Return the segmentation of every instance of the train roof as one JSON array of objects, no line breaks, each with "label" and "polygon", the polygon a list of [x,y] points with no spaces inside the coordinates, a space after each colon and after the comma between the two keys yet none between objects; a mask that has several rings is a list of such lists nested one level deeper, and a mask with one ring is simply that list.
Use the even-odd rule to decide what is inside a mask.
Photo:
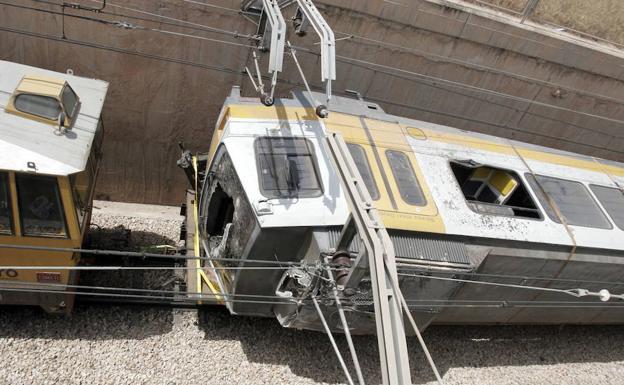
[{"label": "train roof", "polygon": [[[605,165],[607,170],[614,171],[615,175],[624,176],[624,163],[528,143],[456,128],[435,123],[398,116],[386,113],[379,104],[356,97],[333,96],[328,108],[332,112],[360,117],[364,117],[375,120],[416,127],[420,129],[430,130],[442,134],[456,135],[462,137],[462,141],[469,142],[473,140],[503,146],[512,145],[518,149],[527,150],[537,154],[548,154],[559,158],[562,164],[568,165],[578,161],[586,166],[593,164],[590,168],[594,168],[603,172]],[[312,92],[311,96],[307,91],[292,91],[292,98],[281,98],[275,100],[276,109],[262,109],[262,105],[257,98],[241,97],[239,87],[234,87],[231,94],[226,100],[222,113],[229,107],[237,105],[258,106],[258,115],[268,118],[274,115],[280,118],[292,118],[288,113],[290,109],[298,107],[311,111],[304,115],[298,115],[294,118],[304,120],[317,119],[314,110],[312,98],[318,101],[324,101],[327,96],[323,93]],[[280,112],[280,108],[285,106],[286,110]]]},{"label": "train roof", "polygon": [[[52,175],[69,175],[84,170],[91,151],[108,88],[108,82],[86,78],[5,61],[0,61],[0,170],[38,173]],[[80,99],[78,113],[73,119],[72,129],[63,135],[49,123],[45,123],[7,112],[10,98],[19,86],[21,90],[27,88],[29,92],[36,93],[39,89],[43,94],[61,87],[66,81]]]}]

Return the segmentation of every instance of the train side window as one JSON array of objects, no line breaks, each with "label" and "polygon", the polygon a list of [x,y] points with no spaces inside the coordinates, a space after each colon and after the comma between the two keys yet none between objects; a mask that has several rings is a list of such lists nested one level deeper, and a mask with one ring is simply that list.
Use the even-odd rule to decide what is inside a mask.
[{"label": "train side window", "polygon": [[306,138],[284,137],[262,137],[257,139],[255,146],[261,193],[268,198],[309,198],[321,196],[323,193],[321,181],[312,144]]},{"label": "train side window", "polygon": [[56,178],[47,176],[16,174],[16,180],[19,210],[22,228],[22,234],[28,236],[51,237],[67,237],[67,232],[60,192]]},{"label": "train side window", "polygon": [[481,165],[472,161],[457,161],[451,163],[451,169],[471,210],[483,214],[503,215],[515,217],[541,219],[541,213],[521,179],[515,172],[488,166]]},{"label": "train side window", "polygon": [[7,173],[0,173],[0,235],[9,235],[13,234],[11,203],[9,193],[9,179]]},{"label": "train side window", "polygon": [[89,158],[84,170],[76,174],[70,175],[70,182],[72,187],[75,206],[80,226],[82,227],[86,214],[89,210],[90,198],[94,184],[95,176],[94,153]]},{"label": "train side window", "polygon": [[400,193],[404,201],[410,205],[421,206],[425,206],[427,203],[410,161],[407,155],[400,151],[392,150],[388,150],[385,152],[393,175],[398,187]]},{"label": "train side window", "polygon": [[556,205],[567,223],[571,225],[596,228],[609,229],[613,228],[611,224],[591,195],[587,188],[580,182],[538,175],[526,174],[526,178],[548,215],[555,222],[562,223],[559,217],[544,194],[543,191],[549,196]]},{"label": "train side window", "polygon": [[599,201],[618,227],[624,231],[624,193],[621,189],[595,185],[590,185],[591,189]]},{"label": "train side window", "polygon": [[359,145],[355,144],[348,143],[347,146],[350,153],[363,180],[365,185],[373,200],[379,200],[380,197],[378,188],[375,180],[365,151],[363,147]]}]

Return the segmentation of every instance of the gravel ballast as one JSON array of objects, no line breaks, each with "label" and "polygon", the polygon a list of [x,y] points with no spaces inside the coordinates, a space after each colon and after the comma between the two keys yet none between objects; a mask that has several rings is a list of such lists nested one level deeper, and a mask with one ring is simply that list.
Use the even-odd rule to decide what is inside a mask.
[{"label": "gravel ballast", "polygon": [[[296,384],[345,383],[344,378],[326,336],[321,333],[283,329],[276,320],[230,316],[223,308],[211,307],[199,310],[174,310],[162,307],[79,304],[70,318],[48,315],[37,309],[21,307],[0,307],[0,384],[22,385],[35,384],[144,384],[154,385],[233,384]],[[514,327],[432,326],[423,334],[446,384],[624,384],[624,327],[616,326]],[[121,225],[132,230],[131,246],[177,242],[180,221],[177,208],[96,202],[92,222],[106,230]],[[369,384],[380,383],[375,336],[356,336],[355,342],[362,368]],[[414,384],[436,383],[415,339],[409,339]],[[346,356],[348,349],[342,336],[336,336],[341,349]]]}]

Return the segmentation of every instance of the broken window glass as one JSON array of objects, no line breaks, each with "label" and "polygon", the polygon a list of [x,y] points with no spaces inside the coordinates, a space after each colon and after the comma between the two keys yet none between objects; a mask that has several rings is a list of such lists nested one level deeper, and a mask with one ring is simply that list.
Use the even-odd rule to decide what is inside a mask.
[{"label": "broken window glass", "polygon": [[469,207],[474,211],[483,214],[502,215],[528,218],[541,219],[541,213],[520,177],[514,172],[498,168],[478,164],[472,161],[456,161],[451,163],[451,168]]}]

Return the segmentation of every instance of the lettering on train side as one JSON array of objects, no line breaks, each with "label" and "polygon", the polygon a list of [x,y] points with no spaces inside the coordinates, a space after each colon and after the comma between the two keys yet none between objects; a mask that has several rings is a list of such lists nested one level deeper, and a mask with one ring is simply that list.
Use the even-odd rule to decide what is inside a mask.
[{"label": "lettering on train side", "polygon": [[0,278],[15,278],[19,275],[17,271],[13,269],[0,269]]}]

